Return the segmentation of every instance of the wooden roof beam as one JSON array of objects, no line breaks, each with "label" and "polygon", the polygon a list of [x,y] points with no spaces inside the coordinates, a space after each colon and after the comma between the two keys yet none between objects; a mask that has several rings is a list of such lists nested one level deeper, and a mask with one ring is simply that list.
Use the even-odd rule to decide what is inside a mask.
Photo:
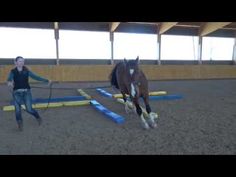
[{"label": "wooden roof beam", "polygon": [[205,23],[200,27],[199,32],[199,36],[204,36],[217,30],[224,27],[225,26],[233,22],[208,22],[206,23]]},{"label": "wooden roof beam", "polygon": [[162,22],[160,25],[159,30],[159,34],[162,34],[177,24],[179,22]]},{"label": "wooden roof beam", "polygon": [[54,29],[59,29],[59,23],[58,22],[54,22]]},{"label": "wooden roof beam", "polygon": [[120,22],[111,22],[110,27],[110,32],[114,32],[117,28],[119,26]]}]

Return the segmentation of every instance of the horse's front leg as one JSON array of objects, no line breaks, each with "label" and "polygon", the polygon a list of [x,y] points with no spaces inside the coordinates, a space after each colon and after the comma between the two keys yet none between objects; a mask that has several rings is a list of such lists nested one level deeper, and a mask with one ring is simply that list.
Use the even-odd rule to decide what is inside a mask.
[{"label": "horse's front leg", "polygon": [[142,109],[141,108],[139,104],[137,99],[133,99],[135,100],[133,101],[135,105],[136,109],[136,111],[138,115],[141,119],[142,125],[144,129],[149,129],[149,126],[143,115]]},{"label": "horse's front leg", "polygon": [[147,94],[144,96],[143,97],[146,108],[146,112],[147,110],[150,125],[152,128],[156,128],[157,126],[157,124],[154,119],[157,118],[157,114],[151,111],[151,108],[149,104],[149,97]]},{"label": "horse's front leg", "polygon": [[130,114],[131,113],[134,106],[133,106],[132,102],[128,101],[126,96],[125,92],[121,92],[122,94],[125,105],[125,110],[127,114]]}]

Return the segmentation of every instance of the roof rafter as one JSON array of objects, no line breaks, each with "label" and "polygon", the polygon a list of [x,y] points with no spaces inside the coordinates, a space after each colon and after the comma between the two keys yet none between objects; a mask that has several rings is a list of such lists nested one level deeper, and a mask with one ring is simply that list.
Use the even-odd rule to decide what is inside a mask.
[{"label": "roof rafter", "polygon": [[217,30],[224,27],[225,26],[233,22],[208,22],[206,23],[205,23],[200,27],[199,32],[199,36],[204,36]]},{"label": "roof rafter", "polygon": [[120,22],[111,22],[110,27],[110,32],[114,32],[117,28],[119,26]]},{"label": "roof rafter", "polygon": [[162,22],[159,27],[159,34],[162,34],[177,24],[179,22]]}]

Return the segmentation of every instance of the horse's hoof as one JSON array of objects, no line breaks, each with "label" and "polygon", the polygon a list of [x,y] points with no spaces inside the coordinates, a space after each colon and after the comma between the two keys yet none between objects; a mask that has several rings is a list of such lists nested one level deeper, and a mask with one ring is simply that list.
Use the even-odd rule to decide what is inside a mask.
[{"label": "horse's hoof", "polygon": [[157,123],[155,122],[151,124],[152,129],[153,128],[157,128]]},{"label": "horse's hoof", "polygon": [[132,112],[128,111],[126,111],[126,114],[130,115]]},{"label": "horse's hoof", "polygon": [[126,102],[125,106],[125,110],[127,114],[131,114],[133,110],[132,109],[129,105],[129,102]]},{"label": "horse's hoof", "polygon": [[149,125],[146,123],[147,124],[142,124],[143,128],[146,130],[150,129]]},{"label": "horse's hoof", "polygon": [[150,120],[148,122],[151,128],[156,128],[157,127],[157,123],[153,120],[154,121]]},{"label": "horse's hoof", "polygon": [[125,108],[126,114],[131,114],[132,112],[133,111],[128,108]]}]

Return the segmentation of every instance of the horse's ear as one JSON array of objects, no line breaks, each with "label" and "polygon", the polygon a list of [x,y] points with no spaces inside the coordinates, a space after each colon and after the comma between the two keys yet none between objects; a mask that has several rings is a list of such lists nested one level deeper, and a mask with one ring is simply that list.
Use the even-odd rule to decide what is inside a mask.
[{"label": "horse's ear", "polygon": [[127,61],[125,57],[124,60],[125,64],[127,64]]},{"label": "horse's ear", "polygon": [[139,56],[137,56],[136,61],[137,64],[139,64]]}]

